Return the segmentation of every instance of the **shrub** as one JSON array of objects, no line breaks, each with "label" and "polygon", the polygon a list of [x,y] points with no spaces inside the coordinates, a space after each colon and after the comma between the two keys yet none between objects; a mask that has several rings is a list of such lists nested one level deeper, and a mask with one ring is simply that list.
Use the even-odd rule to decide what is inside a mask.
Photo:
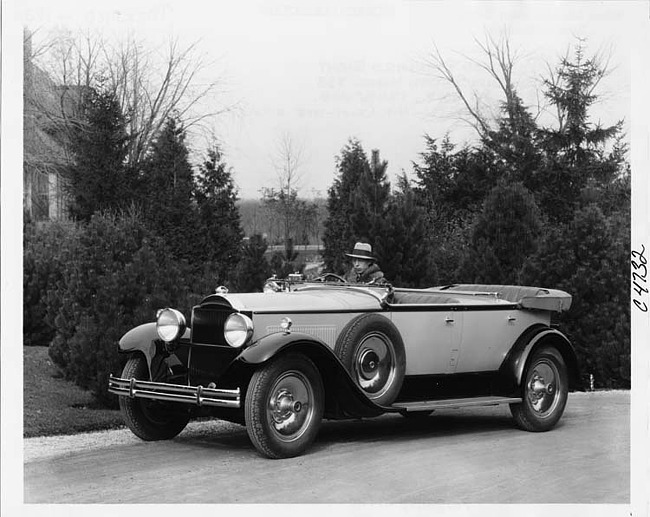
[{"label": "shrub", "polygon": [[77,235],[77,227],[71,223],[52,222],[45,224],[28,223],[24,228],[23,281],[23,339],[25,345],[48,346],[55,335],[55,327],[53,318],[48,317],[48,292],[55,289],[62,280],[63,266],[74,252]]},{"label": "shrub", "polygon": [[131,328],[144,322],[153,320],[155,310],[163,306],[175,306],[185,311],[189,310],[188,291],[181,267],[174,262],[163,242],[146,227],[137,213],[126,213],[118,216],[110,214],[94,215],[87,225],[79,227],[75,253],[62,263],[61,278],[56,287],[48,292],[48,310],[54,317],[56,333],[50,349],[50,356],[63,370],[67,378],[73,380],[82,387],[92,390],[101,402],[115,404],[114,398],[107,395],[107,381],[109,373],[118,373],[121,369],[121,359],[117,352],[116,343],[123,334]]},{"label": "shrub", "polygon": [[570,337],[576,348],[584,375],[593,374],[599,387],[616,388],[630,388],[630,303],[629,299],[630,271],[628,258],[629,242],[629,220],[606,217],[598,207],[591,205],[576,212],[574,220],[549,232],[543,241],[538,252],[526,265],[523,270],[524,283],[562,289],[573,295],[572,308],[560,318],[562,328]]}]

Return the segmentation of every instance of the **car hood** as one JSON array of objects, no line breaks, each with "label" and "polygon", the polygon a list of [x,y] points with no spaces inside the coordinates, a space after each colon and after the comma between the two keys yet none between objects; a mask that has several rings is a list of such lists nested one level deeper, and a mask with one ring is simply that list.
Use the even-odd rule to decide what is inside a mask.
[{"label": "car hood", "polygon": [[211,295],[210,302],[226,304],[239,311],[264,312],[285,312],[320,311],[381,310],[382,305],[380,300],[385,291],[360,288],[337,289],[331,288],[324,288],[320,289],[310,289],[287,292],[259,293],[231,293],[220,295]]}]

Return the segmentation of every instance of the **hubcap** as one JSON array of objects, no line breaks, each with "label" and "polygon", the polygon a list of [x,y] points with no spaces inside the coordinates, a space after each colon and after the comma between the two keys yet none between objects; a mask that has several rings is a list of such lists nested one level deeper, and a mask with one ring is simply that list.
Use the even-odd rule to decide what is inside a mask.
[{"label": "hubcap", "polygon": [[267,415],[271,428],[282,441],[292,441],[298,439],[307,429],[313,417],[314,410],[313,403],[314,392],[310,382],[301,372],[296,371],[286,372],[276,380],[270,393],[267,410]]},{"label": "hubcap", "polygon": [[364,337],[358,346],[355,357],[354,370],[357,382],[371,399],[376,399],[383,395],[391,385],[396,375],[396,360],[392,348],[388,343],[386,336],[380,333],[371,333]]},{"label": "hubcap", "polygon": [[531,407],[539,416],[544,417],[553,412],[559,401],[557,386],[559,379],[559,373],[554,363],[545,360],[537,363],[531,371],[527,385],[527,397]]},{"label": "hubcap", "polygon": [[363,378],[367,380],[371,380],[376,373],[379,367],[379,358],[374,350],[367,349],[363,351],[361,355],[359,360],[360,368],[360,373]]}]

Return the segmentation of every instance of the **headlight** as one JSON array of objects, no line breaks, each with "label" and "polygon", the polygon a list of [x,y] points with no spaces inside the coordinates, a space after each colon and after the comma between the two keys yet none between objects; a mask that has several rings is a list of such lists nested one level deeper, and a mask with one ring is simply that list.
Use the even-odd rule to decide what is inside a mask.
[{"label": "headlight", "polygon": [[186,328],[186,322],[184,316],[180,311],[169,308],[159,310],[157,316],[156,328],[159,338],[166,342],[172,342],[183,334]]},{"label": "headlight", "polygon": [[226,320],[224,327],[224,335],[225,339],[230,346],[237,348],[243,346],[252,335],[253,331],[253,324],[250,318],[240,313],[232,313]]}]

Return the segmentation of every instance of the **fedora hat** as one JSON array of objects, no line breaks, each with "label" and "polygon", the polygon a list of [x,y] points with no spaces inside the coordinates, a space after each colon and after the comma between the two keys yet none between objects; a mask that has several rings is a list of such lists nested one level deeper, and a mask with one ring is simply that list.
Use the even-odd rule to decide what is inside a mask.
[{"label": "fedora hat", "polygon": [[353,251],[350,253],[346,253],[346,256],[354,258],[357,258],[369,260],[376,260],[372,253],[372,249],[371,245],[367,243],[357,242],[354,247]]}]

